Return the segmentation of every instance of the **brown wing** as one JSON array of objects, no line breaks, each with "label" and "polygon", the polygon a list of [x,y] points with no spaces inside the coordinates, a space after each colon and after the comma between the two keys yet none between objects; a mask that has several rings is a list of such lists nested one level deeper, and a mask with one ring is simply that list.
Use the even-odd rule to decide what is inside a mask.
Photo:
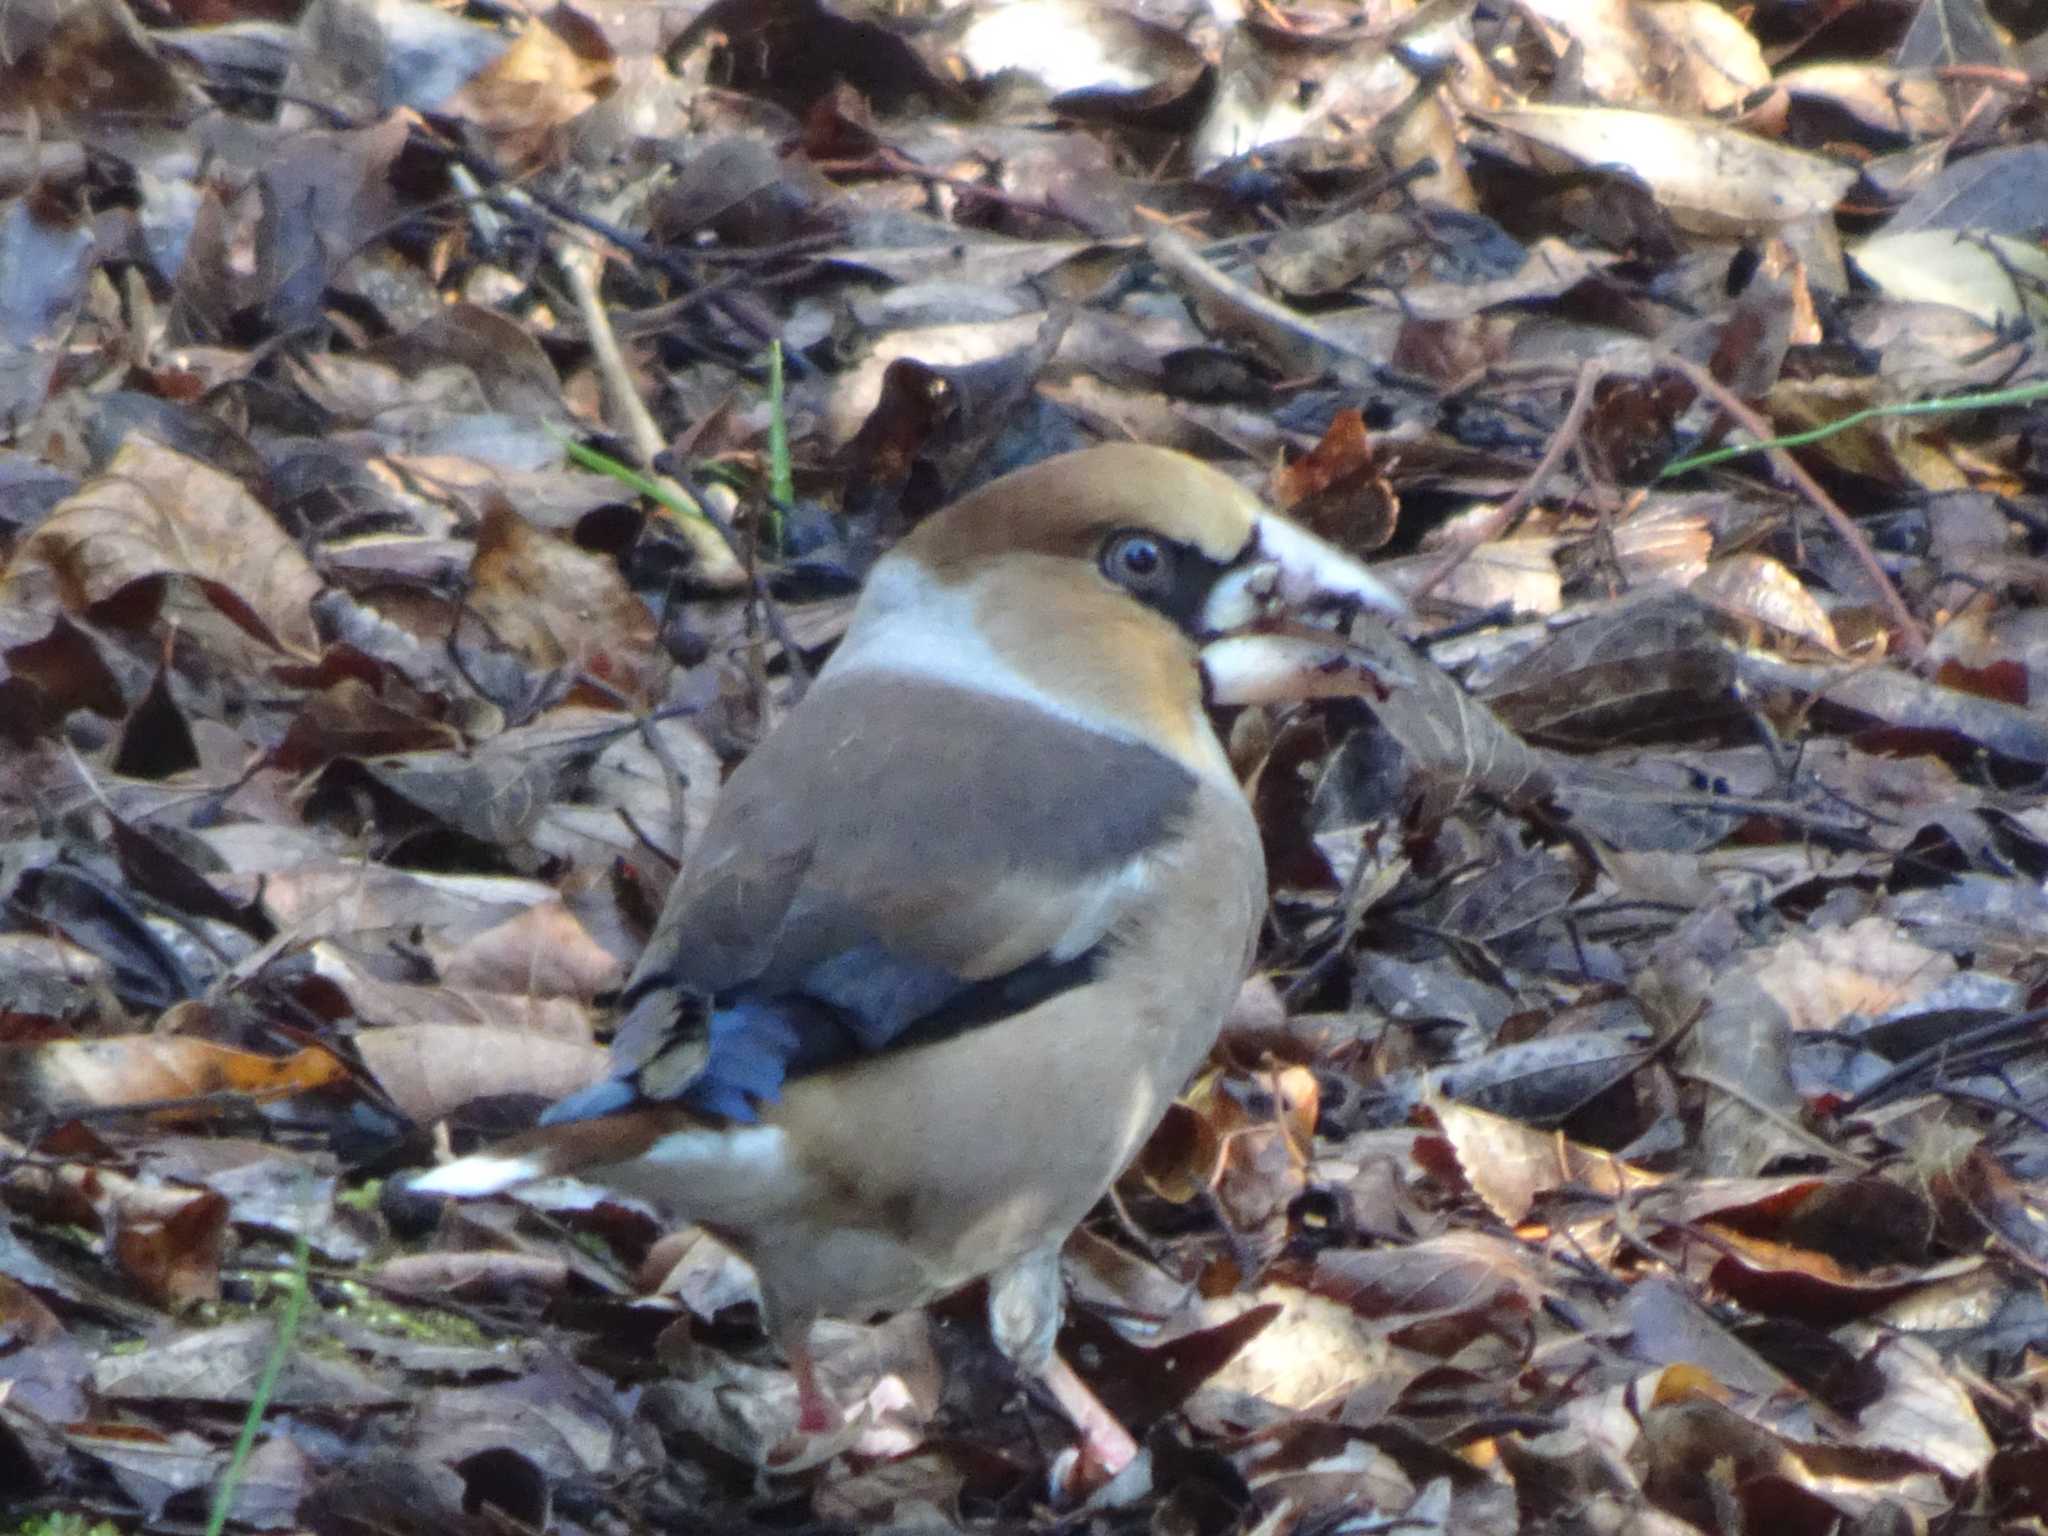
[{"label": "brown wing", "polygon": [[986,1025],[1085,978],[1121,914],[1145,889],[1147,856],[1191,805],[1197,782],[1187,769],[1153,748],[1053,717],[1030,704],[915,678],[867,672],[823,681],[734,774],[628,985],[612,1080],[556,1109],[554,1120],[614,1111],[650,1099],[675,1099],[743,1119],[748,1101],[774,1097],[781,1081],[858,1055],[931,1039],[935,1030]]}]

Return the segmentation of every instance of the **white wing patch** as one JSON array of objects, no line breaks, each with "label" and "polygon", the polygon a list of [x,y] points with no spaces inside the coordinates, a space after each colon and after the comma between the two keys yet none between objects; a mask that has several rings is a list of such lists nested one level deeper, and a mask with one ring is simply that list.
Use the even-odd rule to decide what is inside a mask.
[{"label": "white wing patch", "polygon": [[770,1126],[675,1130],[655,1140],[642,1155],[647,1161],[678,1170],[701,1170],[708,1167],[736,1171],[750,1168],[778,1173],[786,1164],[786,1138],[783,1130]]},{"label": "white wing patch", "polygon": [[1143,854],[1128,860],[1113,871],[1071,889],[1072,917],[1068,925],[1049,950],[1050,958],[1061,963],[1075,958],[1098,945],[1122,917],[1145,898],[1157,880],[1166,861],[1157,855]]},{"label": "white wing patch", "polygon": [[409,1188],[418,1193],[462,1198],[497,1194],[540,1177],[546,1171],[540,1155],[512,1156],[481,1153],[459,1159],[413,1179]]}]

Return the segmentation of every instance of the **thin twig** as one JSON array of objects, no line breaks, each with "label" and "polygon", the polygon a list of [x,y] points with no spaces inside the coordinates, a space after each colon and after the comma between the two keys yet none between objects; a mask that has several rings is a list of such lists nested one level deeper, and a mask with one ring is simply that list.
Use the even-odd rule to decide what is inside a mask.
[{"label": "thin twig", "polygon": [[1061,223],[1077,230],[1092,239],[1102,237],[1103,231],[1079,216],[1047,203],[1020,197],[969,179],[926,168],[902,153],[883,145],[868,157],[849,160],[824,160],[813,162],[813,169],[827,176],[899,175],[946,187],[968,195],[980,197],[1009,210]]},{"label": "thin twig", "polygon": [[2034,1035],[2048,1019],[2048,1009],[2032,1011],[1971,1028],[1905,1058],[1839,1105],[1835,1112],[1838,1118],[1851,1115],[1895,1097],[1895,1091],[1923,1073],[1942,1068],[1952,1071],[1957,1057],[2000,1045],[2016,1037],[2024,1040]]},{"label": "thin twig", "polygon": [[[576,303],[604,385],[612,419],[630,443],[640,466],[651,466],[667,445],[637,390],[616,339],[597,285],[602,256],[580,245],[557,250],[556,257]],[[692,550],[692,580],[725,591],[747,585],[747,575],[730,546],[705,520],[685,517],[671,523]],[[695,499],[668,477],[651,475],[685,504]]]},{"label": "thin twig", "polygon": [[1410,592],[1410,601],[1418,603],[1428,596],[1483,544],[1504,534],[1514,525],[1580,435],[1598,383],[1606,376],[1606,366],[1597,360],[1589,360],[1581,366],[1575,391],[1565,416],[1550,439],[1539,462],[1520,487],[1492,512],[1481,527],[1472,533]]},{"label": "thin twig", "polygon": [[1787,449],[1820,441],[1873,419],[1956,414],[1977,410],[2029,405],[2048,399],[2048,380],[2002,389],[1916,401],[1898,401],[1867,407],[1807,430],[1768,438],[1765,442],[1730,445],[1676,459],[1659,471],[1658,479],[1673,478],[1700,468],[1778,447]]},{"label": "thin twig", "polygon": [[1675,1075],[1717,1090],[1759,1118],[1775,1127],[1819,1157],[1869,1172],[1872,1166],[1868,1160],[1834,1146],[1799,1123],[1796,1119],[1762,1100],[1744,1085],[1715,1072],[1694,1066],[1684,1067],[1675,1064],[1670,1068]]},{"label": "thin twig", "polygon": [[[1907,607],[1858,525],[1787,450],[1761,442],[1773,467],[1819,509],[1829,525],[1850,550],[1876,590],[1898,634],[1899,647],[1909,660],[1917,661],[1925,654],[1927,639],[1925,631]],[[1772,437],[1771,424],[1703,366],[1669,352],[1662,360],[1682,373],[1759,441]]]}]

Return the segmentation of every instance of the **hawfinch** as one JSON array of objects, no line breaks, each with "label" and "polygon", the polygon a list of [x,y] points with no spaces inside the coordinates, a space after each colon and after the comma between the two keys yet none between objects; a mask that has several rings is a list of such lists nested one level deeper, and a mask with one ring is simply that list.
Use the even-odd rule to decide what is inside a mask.
[{"label": "hawfinch", "polygon": [[[418,1178],[416,1190],[468,1197],[567,1172],[653,1203],[718,1235],[756,1268],[768,1322],[795,1370],[804,1432],[838,1423],[812,1372],[806,1339],[813,1318],[897,1312],[989,1276],[991,1326],[1004,1353],[1047,1384],[1106,1473],[1131,1460],[1135,1444],[1052,1349],[1060,1312],[1059,1252],[1209,1051],[1245,976],[1267,900],[1260,834],[1208,716],[1208,705],[1289,697],[1292,637],[1256,631],[1260,622],[1316,608],[1401,610],[1399,598],[1355,560],[1269,512],[1224,475],[1172,451],[1120,444],[1068,454],[1003,478],[928,518],[874,567],[838,648],[799,704],[732,774],[627,986],[610,1077],[551,1109],[536,1131]],[[1309,644],[1302,654],[1327,669],[1332,648]]]}]

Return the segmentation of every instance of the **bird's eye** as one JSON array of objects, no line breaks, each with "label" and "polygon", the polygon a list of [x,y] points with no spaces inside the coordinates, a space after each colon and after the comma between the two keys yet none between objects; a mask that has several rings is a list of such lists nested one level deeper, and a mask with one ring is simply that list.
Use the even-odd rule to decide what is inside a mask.
[{"label": "bird's eye", "polygon": [[1111,536],[1104,546],[1101,557],[1101,568],[1109,579],[1142,598],[1158,597],[1171,590],[1175,578],[1173,550],[1165,540],[1149,533],[1126,531]]}]

